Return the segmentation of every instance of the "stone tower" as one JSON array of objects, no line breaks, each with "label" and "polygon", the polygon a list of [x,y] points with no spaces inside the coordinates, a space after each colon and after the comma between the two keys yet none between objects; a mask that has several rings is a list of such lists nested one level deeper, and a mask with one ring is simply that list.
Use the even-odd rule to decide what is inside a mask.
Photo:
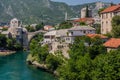
[{"label": "stone tower", "polygon": [[20,21],[16,18],[15,18],[11,20],[10,23],[10,29],[9,27],[8,32],[10,32],[13,38],[16,38],[17,33],[17,29],[19,26],[20,25]]},{"label": "stone tower", "polygon": [[[81,9],[81,18],[86,18],[87,7],[85,7]],[[88,10],[89,17],[92,17],[92,11],[89,7]]]},{"label": "stone tower", "polygon": [[11,20],[10,23],[10,28],[8,30],[9,34],[10,32],[13,38],[16,38],[17,42],[23,45],[23,47],[27,47],[28,45],[28,33],[26,29],[27,28],[22,27],[22,22],[20,21],[16,18],[15,18]]}]

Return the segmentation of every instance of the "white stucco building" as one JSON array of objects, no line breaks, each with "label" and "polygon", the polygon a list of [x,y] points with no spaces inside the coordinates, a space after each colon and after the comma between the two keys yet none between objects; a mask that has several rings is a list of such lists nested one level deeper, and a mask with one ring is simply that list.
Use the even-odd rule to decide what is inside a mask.
[{"label": "white stucco building", "polygon": [[57,41],[61,42],[60,41],[67,43],[73,43],[74,42],[74,38],[77,37],[83,36],[87,34],[95,34],[96,31],[95,28],[93,28],[89,26],[76,26],[69,29],[66,29],[56,30],[48,32],[45,34],[44,35],[44,43],[51,43]]},{"label": "white stucco building", "polygon": [[47,43],[57,42],[64,41],[65,43],[66,40],[68,29],[63,29],[59,30],[55,30],[48,32],[45,34],[44,35],[44,42]]},{"label": "white stucco building", "polygon": [[74,26],[76,27],[72,27],[72,28],[68,30],[69,36],[70,40],[69,38],[71,44],[72,42],[73,44],[75,37],[85,36],[83,35],[90,34],[95,34],[96,32],[95,28],[88,26]]}]

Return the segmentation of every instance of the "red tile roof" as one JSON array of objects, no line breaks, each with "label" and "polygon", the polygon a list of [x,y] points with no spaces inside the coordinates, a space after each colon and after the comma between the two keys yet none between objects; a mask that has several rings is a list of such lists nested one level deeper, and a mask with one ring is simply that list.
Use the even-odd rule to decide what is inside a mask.
[{"label": "red tile roof", "polygon": [[103,39],[107,38],[109,37],[99,34],[89,34],[85,35],[91,38],[98,37],[99,37]]},{"label": "red tile roof", "polygon": [[53,27],[49,25],[45,25],[44,27],[50,28],[54,28]]},{"label": "red tile roof", "polygon": [[111,6],[102,11],[101,13],[113,12],[119,9],[120,7],[120,5],[113,5],[115,6]]},{"label": "red tile roof", "polygon": [[103,44],[105,47],[116,48],[120,47],[120,38],[116,39],[118,38],[112,38]]},{"label": "red tile roof", "polygon": [[90,21],[94,21],[94,19],[92,18],[82,18],[74,20],[74,22],[83,22]]}]

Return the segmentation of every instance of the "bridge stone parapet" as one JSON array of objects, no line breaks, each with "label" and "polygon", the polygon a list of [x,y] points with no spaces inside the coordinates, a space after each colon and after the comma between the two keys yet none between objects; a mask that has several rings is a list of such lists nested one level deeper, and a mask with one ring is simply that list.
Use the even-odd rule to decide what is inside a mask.
[{"label": "bridge stone parapet", "polygon": [[46,33],[46,31],[40,30],[38,31],[32,32],[28,32],[28,42],[30,42],[32,38],[36,35],[40,33]]}]

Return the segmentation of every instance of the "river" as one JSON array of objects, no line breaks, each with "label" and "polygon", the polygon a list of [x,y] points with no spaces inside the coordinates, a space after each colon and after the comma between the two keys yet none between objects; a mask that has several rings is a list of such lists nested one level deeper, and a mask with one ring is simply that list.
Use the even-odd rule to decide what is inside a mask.
[{"label": "river", "polygon": [[56,78],[52,75],[48,73],[41,70],[39,70],[33,67],[26,64],[26,58],[28,54],[29,53],[23,52],[18,52],[14,54],[8,56],[0,57],[0,80],[56,80]]}]

